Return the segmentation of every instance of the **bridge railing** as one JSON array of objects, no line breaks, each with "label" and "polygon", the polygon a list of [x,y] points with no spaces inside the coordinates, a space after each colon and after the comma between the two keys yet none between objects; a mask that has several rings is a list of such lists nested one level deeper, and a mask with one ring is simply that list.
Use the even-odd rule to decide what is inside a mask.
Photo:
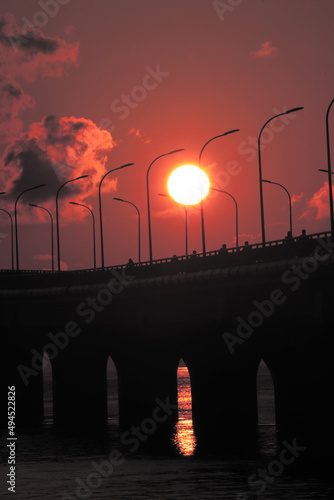
[{"label": "bridge railing", "polygon": [[27,275],[36,277],[36,286],[51,286],[71,284],[85,284],[110,279],[111,271],[125,272],[129,275],[144,278],[206,270],[252,264],[312,255],[318,245],[318,238],[326,242],[331,236],[331,232],[325,232],[312,234],[304,237],[293,237],[288,239],[268,241],[264,248],[261,242],[246,246],[223,249],[202,253],[157,259],[152,262],[146,261],[140,263],[126,264],[111,266],[105,268],[73,270],[68,271],[54,272],[47,270],[22,270],[18,271],[0,270],[0,283],[2,287],[7,286],[14,288],[16,284],[23,286],[22,278]]}]

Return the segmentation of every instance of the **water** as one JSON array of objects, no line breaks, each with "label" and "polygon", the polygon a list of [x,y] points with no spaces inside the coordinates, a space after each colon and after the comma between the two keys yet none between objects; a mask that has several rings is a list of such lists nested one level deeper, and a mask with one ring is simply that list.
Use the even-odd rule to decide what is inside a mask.
[{"label": "water", "polygon": [[[277,458],[277,447],[274,423],[274,403],[272,383],[265,365],[261,363],[258,378],[259,431],[257,456],[245,459],[235,458],[197,457],[195,453],[196,443],[192,428],[190,387],[187,369],[180,367],[178,373],[179,397],[179,419],[173,440],[177,453],[126,453],[120,465],[119,455],[111,472],[109,458],[112,450],[118,449],[124,452],[119,444],[117,389],[117,381],[115,372],[108,372],[108,390],[109,420],[107,434],[101,437],[64,437],[54,433],[52,425],[52,398],[50,373],[45,376],[45,404],[46,422],[40,431],[27,431],[18,435],[16,481],[16,494],[8,492],[4,479],[8,471],[7,452],[3,452],[1,470],[1,492],[3,498],[28,499],[71,499],[75,498],[156,500],[225,499],[237,500],[262,499],[267,500],[300,499],[311,500],[334,499],[334,487],[328,479],[320,479],[308,473],[291,474],[288,465],[278,477],[269,476],[272,482],[263,481],[252,487],[248,485],[248,479],[252,474],[256,475],[259,467],[266,469],[272,460]],[[97,474],[93,464],[104,467],[104,478]],[[261,484],[263,491],[257,494]]]}]

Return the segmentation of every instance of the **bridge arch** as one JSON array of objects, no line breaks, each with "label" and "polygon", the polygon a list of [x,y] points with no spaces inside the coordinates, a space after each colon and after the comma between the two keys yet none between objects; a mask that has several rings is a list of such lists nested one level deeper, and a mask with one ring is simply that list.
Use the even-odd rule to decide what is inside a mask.
[{"label": "bridge arch", "polygon": [[118,378],[118,373],[116,365],[111,354],[110,353],[106,361],[106,372],[107,394],[108,422],[108,424],[115,425],[119,425],[119,401]]},{"label": "bridge arch", "polygon": [[258,367],[257,374],[257,395],[258,417],[258,425],[276,425],[276,413],[275,409],[276,405],[275,396],[275,389],[273,377],[269,368],[265,360],[261,359]]},{"label": "bridge arch", "polygon": [[174,444],[178,447],[179,451],[182,455],[191,455],[194,453],[196,445],[196,441],[193,428],[192,411],[191,379],[187,365],[181,357],[177,369],[177,384],[178,418],[175,428]]},{"label": "bridge arch", "polygon": [[43,419],[45,424],[52,424],[54,416],[53,405],[53,372],[52,363],[46,351],[44,349],[43,356],[43,368],[42,372],[43,382]]}]

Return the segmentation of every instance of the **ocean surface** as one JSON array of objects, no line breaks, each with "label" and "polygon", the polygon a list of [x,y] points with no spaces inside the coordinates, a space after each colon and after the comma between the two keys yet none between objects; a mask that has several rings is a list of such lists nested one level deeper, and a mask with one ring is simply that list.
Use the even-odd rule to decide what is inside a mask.
[{"label": "ocean surface", "polygon": [[[55,433],[52,424],[52,382],[50,372],[45,374],[44,393],[45,423],[41,429],[19,433],[16,452],[16,493],[7,491],[6,478],[8,471],[6,446],[1,449],[1,498],[28,499],[121,499],[155,500],[170,499],[180,500],[201,499],[225,499],[238,500],[261,499],[265,500],[298,499],[313,500],[334,499],[334,484],[328,477],[320,478],[302,470],[292,474],[288,465],[276,476],[267,476],[270,480],[259,480],[258,468],[267,469],[271,462],[277,458],[277,447],[274,414],[274,399],[272,381],[266,366],[261,362],[258,375],[258,392],[259,424],[257,453],[252,457],[241,459],[237,457],[229,458],[205,457],[196,455],[196,442],[192,427],[190,383],[187,367],[178,367],[179,418],[173,439],[174,451],[123,453],[115,451],[114,466],[110,464],[110,452],[123,449],[119,442],[117,388],[117,374],[113,371],[108,371],[108,401],[109,417],[107,433],[102,437],[64,437]],[[254,484],[254,480],[248,483],[250,477],[259,481]],[[102,472],[96,474],[96,466]]]}]

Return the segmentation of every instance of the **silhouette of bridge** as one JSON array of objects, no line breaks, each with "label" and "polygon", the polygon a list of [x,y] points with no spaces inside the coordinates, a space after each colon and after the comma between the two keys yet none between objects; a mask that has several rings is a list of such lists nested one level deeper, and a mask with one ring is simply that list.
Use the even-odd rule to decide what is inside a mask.
[{"label": "silhouette of bridge", "polygon": [[191,381],[194,428],[199,448],[244,447],[257,435],[257,395],[256,380],[259,363],[264,360],[272,375],[275,390],[276,424],[281,437],[299,440],[317,455],[329,454],[333,444],[333,399],[334,365],[332,361],[332,336],[334,317],[334,295],[333,290],[334,262],[331,232],[308,236],[259,244],[189,256],[184,256],[94,270],[62,271],[1,271],[1,363],[4,373],[2,379],[4,391],[15,384],[17,425],[39,425],[43,420],[43,351],[49,355],[53,373],[54,425],[71,431],[82,428],[86,431],[102,427],[107,418],[106,364],[110,355],[118,372],[120,424],[123,430],[139,425],[153,415],[159,401],[169,417],[159,423],[156,435],[170,433],[177,419],[177,369],[181,357],[188,367]]}]

